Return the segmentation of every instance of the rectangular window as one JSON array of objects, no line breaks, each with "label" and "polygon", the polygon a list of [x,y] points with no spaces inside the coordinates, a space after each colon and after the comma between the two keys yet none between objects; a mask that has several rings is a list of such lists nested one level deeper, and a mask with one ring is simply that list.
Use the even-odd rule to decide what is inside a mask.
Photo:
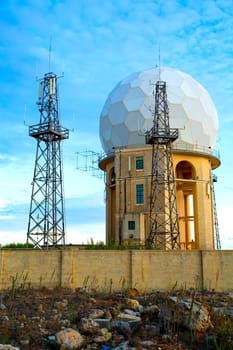
[{"label": "rectangular window", "polygon": [[137,156],[136,159],[136,169],[139,170],[144,168],[144,160],[142,156]]},{"label": "rectangular window", "polygon": [[144,202],[144,188],[143,184],[137,184],[136,187],[136,204],[143,204]]},{"label": "rectangular window", "polygon": [[135,230],[135,221],[128,221],[128,230]]}]

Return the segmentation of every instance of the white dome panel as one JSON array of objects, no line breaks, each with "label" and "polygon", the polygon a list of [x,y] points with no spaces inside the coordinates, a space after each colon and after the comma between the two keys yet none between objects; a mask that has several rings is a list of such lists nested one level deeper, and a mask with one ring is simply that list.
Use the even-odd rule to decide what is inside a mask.
[{"label": "white dome panel", "polygon": [[[213,103],[211,99],[210,99],[208,94],[207,91],[203,91],[201,95],[200,96],[200,100],[206,113],[206,114],[211,115],[214,108],[215,108]],[[218,122],[217,113],[212,117],[212,121],[216,128],[218,126]]]},{"label": "white dome panel", "polygon": [[133,87],[137,87],[140,86],[141,81],[139,80],[141,79],[137,78],[136,79],[130,82],[130,85],[133,89]]},{"label": "white dome panel", "polygon": [[108,115],[109,109],[111,105],[111,103],[110,98],[108,98],[105,103],[103,108],[102,112],[101,116],[102,114],[102,118],[107,115]]},{"label": "white dome panel", "polygon": [[[168,82],[169,80],[169,85],[173,85],[178,87],[181,86],[182,83],[184,79],[183,75],[178,73],[178,71],[175,71],[171,69],[165,69],[167,70],[162,69],[161,72],[161,80]],[[159,78],[158,76],[157,79]]]},{"label": "white dome panel", "polygon": [[143,115],[138,111],[136,112],[129,112],[127,120],[125,120],[125,124],[129,131],[134,131],[138,133],[139,133],[139,131],[142,127],[144,120]]},{"label": "white dome panel", "polygon": [[192,79],[187,79],[182,82],[181,87],[181,88],[184,92],[185,90],[186,96],[193,98],[199,98],[201,92],[200,89],[197,89],[197,85],[195,81]]},{"label": "white dome panel", "polygon": [[109,95],[110,103],[113,104],[117,102],[120,102],[122,99],[127,93],[130,89],[130,84],[125,84],[123,85],[119,85],[119,88],[114,90],[110,96]]},{"label": "white dome panel", "polygon": [[136,88],[131,88],[127,94],[126,94],[122,100],[122,101],[129,112],[130,111],[137,111],[140,107],[141,105],[144,101],[144,94],[142,90],[138,87],[134,87]]},{"label": "white dome panel", "polygon": [[[152,128],[153,124],[153,123],[152,119],[145,119],[143,125],[141,129],[142,131],[142,133],[148,131]],[[145,137],[143,136],[142,136],[143,138]]]},{"label": "white dome panel", "polygon": [[[187,115],[182,105],[178,104],[174,104],[170,103],[169,106],[170,111],[172,111],[169,114],[170,127],[173,128],[183,129],[185,125],[187,119]],[[172,117],[174,114],[175,118]]]},{"label": "white dome panel", "polygon": [[142,140],[142,136],[139,135],[139,133],[134,131],[135,132],[130,132],[129,135],[128,140],[128,144],[131,145],[136,143],[137,144],[141,144]]},{"label": "white dome panel", "polygon": [[139,110],[141,114],[142,114],[145,121],[149,120],[150,122],[151,128],[153,123],[152,114],[152,110],[149,106],[149,104],[146,100],[145,103],[141,105]]},{"label": "white dome panel", "polygon": [[182,90],[180,86],[170,85],[168,86],[167,87],[167,95],[169,95],[169,102],[172,103],[176,104],[180,104],[183,100],[185,96],[185,94],[183,90]]},{"label": "white dome panel", "polygon": [[119,83],[119,85],[132,84],[132,82],[134,82],[138,77],[138,73],[136,72],[134,73],[133,73],[124,79]]},{"label": "white dome panel", "polygon": [[121,147],[122,144],[127,144],[129,135],[127,127],[123,124],[118,124],[120,125],[115,125],[112,130],[112,142],[113,146],[112,146],[110,151],[111,151],[113,147]]},{"label": "white dome panel", "polygon": [[195,143],[196,144],[200,143],[199,142],[198,138],[200,138],[200,136],[204,134],[203,131],[202,124],[199,122],[193,122],[192,125],[192,130],[191,128],[192,136],[193,139]]},{"label": "white dome panel", "polygon": [[127,114],[128,111],[126,110],[125,105],[121,102],[116,102],[118,103],[111,104],[109,110],[109,119],[112,125],[117,125],[124,122],[126,118]]},{"label": "white dome panel", "polygon": [[152,101],[155,99],[153,99],[154,83],[149,81],[150,80],[143,80],[145,81],[141,81],[140,86],[141,90],[144,92],[145,96],[150,97],[148,98]]},{"label": "white dome panel", "polygon": [[103,134],[106,141],[109,140],[110,140],[111,136],[111,132],[112,130],[110,120],[105,116],[102,120],[102,134]]},{"label": "white dome panel", "polygon": [[195,122],[197,119],[197,121],[201,121],[205,116],[205,112],[203,107],[201,104],[197,104],[195,99],[187,97],[186,97],[183,102],[183,108],[187,116]]},{"label": "white dome panel", "polygon": [[181,129],[182,134],[179,135],[179,139],[182,135],[182,141],[187,144],[188,143],[189,145],[190,141],[191,140],[192,140],[192,144],[195,145],[197,144],[196,140],[194,140],[192,136],[193,136],[192,133],[192,129],[191,125],[190,120],[187,120],[185,126],[185,127],[182,131]]}]

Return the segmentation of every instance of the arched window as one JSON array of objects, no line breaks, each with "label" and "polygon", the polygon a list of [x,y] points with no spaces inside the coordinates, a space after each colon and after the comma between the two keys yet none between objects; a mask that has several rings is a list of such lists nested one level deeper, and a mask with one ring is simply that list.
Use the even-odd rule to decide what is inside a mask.
[{"label": "arched window", "polygon": [[182,161],[178,163],[176,167],[176,177],[182,179],[195,179],[195,170],[191,163],[187,161]]},{"label": "arched window", "polygon": [[112,167],[109,174],[109,183],[110,185],[114,185],[116,180],[115,169],[116,168]]}]

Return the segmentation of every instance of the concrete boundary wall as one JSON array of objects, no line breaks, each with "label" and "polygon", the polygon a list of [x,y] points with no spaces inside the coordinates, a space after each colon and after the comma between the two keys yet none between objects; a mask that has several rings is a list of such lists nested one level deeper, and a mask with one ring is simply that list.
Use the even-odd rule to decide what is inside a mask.
[{"label": "concrete boundary wall", "polygon": [[18,287],[45,287],[49,288],[62,287],[75,289],[83,286],[107,292],[123,290],[127,288],[136,288],[143,292],[154,290],[167,290],[173,288],[194,288],[221,291],[233,290],[233,251],[165,251],[139,250],[78,250],[74,248],[61,250],[35,250],[31,249],[19,250],[4,249],[0,250],[0,290]]}]

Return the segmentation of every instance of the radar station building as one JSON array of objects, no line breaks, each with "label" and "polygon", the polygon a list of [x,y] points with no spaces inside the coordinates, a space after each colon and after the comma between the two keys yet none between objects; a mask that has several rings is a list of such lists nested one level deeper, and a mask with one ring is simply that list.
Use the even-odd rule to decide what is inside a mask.
[{"label": "radar station building", "polygon": [[[152,69],[135,73],[124,79],[114,88],[107,98],[100,117],[100,137],[105,154],[99,162],[99,167],[105,172],[106,186],[106,242],[117,241],[123,244],[146,244],[150,229],[150,217],[152,162],[152,146],[145,143],[145,133],[152,128],[155,100],[153,90],[157,80],[166,81],[167,91],[167,99],[169,111],[170,127],[178,129],[178,138],[172,145],[172,153],[176,190],[176,198],[179,227],[180,249],[191,249],[212,250],[218,248],[219,241],[214,190],[214,185],[216,178],[212,171],[221,165],[218,154],[214,150],[218,128],[218,118],[216,109],[206,89],[190,76],[178,70],[163,67],[159,69]],[[163,215],[170,215],[166,211]]]}]

